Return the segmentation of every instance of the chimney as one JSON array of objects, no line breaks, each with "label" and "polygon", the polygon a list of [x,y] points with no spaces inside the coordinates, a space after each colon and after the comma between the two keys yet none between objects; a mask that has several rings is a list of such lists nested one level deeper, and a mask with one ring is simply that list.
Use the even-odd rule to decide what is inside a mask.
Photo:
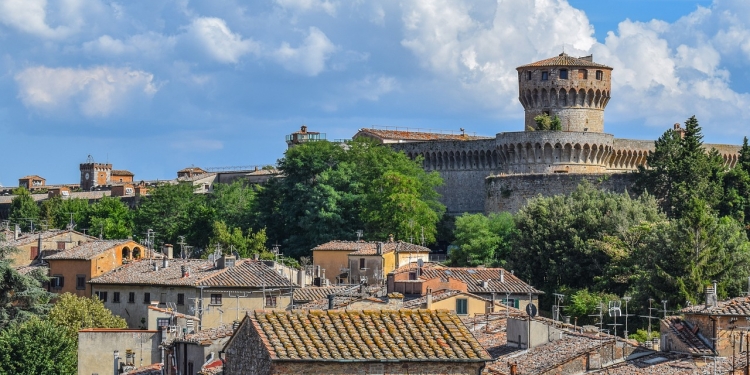
[{"label": "chimney", "polygon": [[14,240],[16,240],[20,237],[21,233],[21,230],[19,225],[17,224],[15,224],[14,233]]},{"label": "chimney", "polygon": [[297,283],[299,287],[303,288],[305,287],[306,279],[306,271],[304,267],[303,268],[303,269],[298,270],[297,273]]},{"label": "chimney", "polygon": [[173,245],[169,244],[165,244],[162,251],[166,258],[171,259],[173,259]]},{"label": "chimney", "polygon": [[383,253],[383,244],[382,242],[378,242],[376,245],[376,251],[377,255],[382,255]]},{"label": "chimney", "polygon": [[335,296],[334,294],[330,294],[327,296],[328,300],[328,310],[333,310],[335,305],[334,300]]},{"label": "chimney", "polygon": [[488,289],[488,280],[482,280],[481,283],[481,287],[486,289],[487,287]]},{"label": "chimney", "polygon": [[394,236],[393,234],[389,234],[389,242],[394,242]]},{"label": "chimney", "polygon": [[239,320],[235,320],[234,322],[233,320],[232,328],[235,333],[238,329],[241,322]]},{"label": "chimney", "polygon": [[499,279],[501,283],[504,283],[505,282],[504,277],[504,269],[500,269],[500,279]]},{"label": "chimney", "polygon": [[426,309],[430,310],[432,307],[433,300],[433,296],[431,290],[426,295]]},{"label": "chimney", "polygon": [[165,255],[162,259],[162,268],[167,269],[169,265],[169,257],[168,259]]},{"label": "chimney", "polygon": [[159,270],[159,266],[158,263],[153,263],[153,271],[157,271]]},{"label": "chimney", "polygon": [[38,237],[37,244],[38,247],[37,258],[41,259],[42,254],[43,250],[43,242],[41,232],[40,232]]},{"label": "chimney", "polygon": [[256,261],[260,260],[259,259],[259,253],[255,253],[253,256],[253,259]]},{"label": "chimney", "polygon": [[491,302],[490,313],[494,313],[495,311],[496,301],[496,297],[494,291],[491,295]]},{"label": "chimney", "polygon": [[388,304],[392,306],[396,309],[401,309],[403,306],[403,301],[404,297],[403,294],[396,292],[387,295],[388,297]]},{"label": "chimney", "polygon": [[516,375],[518,374],[517,367],[517,363],[513,363],[509,365],[510,369],[510,375]]},{"label": "chimney", "polygon": [[716,291],[716,287],[717,285],[715,281],[714,282],[713,286],[706,286],[705,291],[705,297],[706,301],[705,302],[706,307],[716,307],[718,303]]},{"label": "chimney", "polygon": [[183,265],[181,267],[181,272],[182,278],[189,277],[189,268],[187,266]]}]

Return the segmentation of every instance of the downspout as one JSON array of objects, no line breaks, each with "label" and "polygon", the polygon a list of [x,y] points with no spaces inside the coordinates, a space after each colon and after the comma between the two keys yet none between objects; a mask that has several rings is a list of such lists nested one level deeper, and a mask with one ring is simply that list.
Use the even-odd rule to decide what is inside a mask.
[{"label": "downspout", "polygon": [[203,301],[204,303],[203,296],[203,287],[201,286],[199,286],[200,292],[200,306],[198,310],[199,314],[199,331],[202,330],[202,324],[203,306]]},{"label": "downspout", "polygon": [[717,348],[718,344],[718,334],[717,329],[718,331],[717,323],[718,325],[718,318],[717,318],[713,316],[709,316],[709,318],[712,322],[712,334],[713,348],[712,348],[715,354],[719,353],[718,352]]}]

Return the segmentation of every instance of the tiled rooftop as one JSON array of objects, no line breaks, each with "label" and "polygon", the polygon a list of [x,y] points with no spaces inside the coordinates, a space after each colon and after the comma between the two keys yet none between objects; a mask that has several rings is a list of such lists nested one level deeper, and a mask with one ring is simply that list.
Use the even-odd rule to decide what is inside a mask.
[{"label": "tiled rooftop", "polygon": [[357,287],[337,286],[320,287],[312,286],[308,286],[300,289],[296,289],[293,294],[293,298],[294,302],[306,302],[318,300],[323,299],[327,299],[327,296],[331,294],[336,294],[343,293],[354,288],[356,292]]},{"label": "tiled rooftop", "polygon": [[161,370],[162,366],[159,362],[151,365],[140,367],[126,373],[124,375],[160,375],[162,374]]},{"label": "tiled rooftop", "polygon": [[[308,302],[294,307],[294,309],[303,310],[328,310],[329,302],[327,298],[323,298],[314,300]],[[362,299],[359,295],[354,295],[350,296],[334,296],[334,309],[339,309],[344,308],[350,304],[357,301]]]},{"label": "tiled rooftop", "polygon": [[589,338],[588,337],[568,335],[559,340],[532,348],[521,353],[512,352],[504,354],[499,357],[487,367],[506,373],[510,373],[508,362],[513,362],[518,364],[518,375],[530,375],[539,374],[547,370],[564,363],[574,358],[584,354],[601,345],[602,341]]},{"label": "tiled rooftop", "polygon": [[[713,355],[713,350],[696,335],[697,327],[693,327],[690,323],[685,321],[678,317],[668,317],[662,320],[673,334],[673,336],[685,344],[691,354],[696,355]],[[662,332],[663,335],[666,332]]]},{"label": "tiled rooftop", "polygon": [[185,335],[184,337],[176,339],[177,342],[186,342],[197,343],[203,345],[209,345],[215,341],[226,338],[230,338],[233,334],[233,329],[231,325],[223,325],[221,326],[202,330],[195,333]]},{"label": "tiled rooftop", "polygon": [[147,306],[148,309],[160,312],[167,314],[171,314],[177,317],[182,318],[189,320],[197,321],[200,319],[197,317],[180,313],[170,309],[160,308],[156,306]]},{"label": "tiled rooftop", "polygon": [[212,172],[205,172],[207,173],[197,174],[189,177],[187,176],[180,177],[176,180],[186,182],[191,182],[200,180],[216,176],[216,173]]},{"label": "tiled rooftop", "polygon": [[[33,233],[24,233],[16,240],[13,239],[13,233],[6,237],[6,242],[0,242],[0,246],[7,246],[14,247],[27,245],[38,241],[40,234],[43,241],[56,236],[66,234],[70,232],[83,236],[83,234],[73,231],[65,230],[50,230],[41,232]],[[92,239],[96,239],[95,237],[87,236],[87,238]]]},{"label": "tiled rooftop", "polygon": [[365,134],[376,138],[385,139],[411,141],[460,141],[486,139],[490,139],[494,137],[476,136],[472,136],[464,134],[458,134],[442,133],[415,131],[403,130],[390,130],[367,128],[363,128],[358,130],[360,134]]},{"label": "tiled rooftop", "polygon": [[[347,251],[353,253],[352,255],[375,255],[377,252],[377,246],[378,242],[371,241],[367,242],[363,241],[331,241],[327,243],[319,245],[312,250]],[[430,252],[430,249],[419,245],[398,241],[391,242],[382,242],[382,250],[384,254],[395,251],[402,252]]]},{"label": "tiled rooftop", "polygon": [[[271,287],[292,286],[291,282],[260,261],[248,260],[238,260],[233,267],[222,269],[215,268],[213,263],[208,260],[186,259],[170,259],[168,268],[161,268],[162,260],[154,261],[144,259],[120,267],[102,276],[92,279],[89,283],[96,284],[154,285],[198,286],[221,287]],[[188,277],[182,277],[181,266],[189,267],[189,273]],[[154,270],[153,264],[158,265],[158,270]]]},{"label": "tiled rooftop", "polygon": [[[616,375],[707,375],[712,373],[711,368],[713,364],[713,360],[707,360],[712,364],[707,366],[703,364],[699,368],[695,359],[685,355],[674,353],[657,352],[652,354],[642,356],[616,364],[609,366],[593,373],[599,374]],[[721,365],[717,364],[717,369],[721,369]],[[723,371],[716,374],[727,374]],[[725,359],[721,358],[720,362]]]},{"label": "tiled rooftop", "polygon": [[130,240],[94,240],[51,255],[44,258],[46,260],[86,260],[91,259],[112,248],[132,241]]},{"label": "tiled rooftop", "polygon": [[36,271],[40,272],[44,275],[48,275],[49,269],[49,267],[45,264],[40,264],[38,265],[32,265],[24,266],[16,268],[16,270],[19,274],[24,275],[28,275]]},{"label": "tiled rooftop", "polygon": [[110,174],[113,176],[133,176],[135,175],[131,172],[126,170],[115,170],[113,169]]},{"label": "tiled rooftop", "polygon": [[272,359],[316,361],[361,361],[384,360],[411,361],[486,361],[492,359],[457,316],[444,310],[436,311],[425,310],[339,311],[255,312],[248,316],[250,324],[254,324]]},{"label": "tiled rooftop", "polygon": [[[434,267],[422,268],[419,278],[426,280],[437,278],[453,278],[461,280],[467,284],[467,291],[474,294],[499,293],[509,292],[513,294],[527,294],[530,292],[536,294],[544,293],[530,286],[515,276],[501,268],[480,268]],[[482,281],[488,281],[486,288],[482,286]],[[500,282],[500,276],[502,270],[504,281]]]},{"label": "tiled rooftop", "polygon": [[580,58],[576,58],[563,53],[559,54],[561,55],[520,66],[517,69],[533,67],[545,67],[560,66],[583,67],[588,67],[612,69],[612,68],[605,65],[596,63]]},{"label": "tiled rooftop", "polygon": [[716,315],[748,316],[750,316],[750,296],[744,296],[735,298],[725,301],[721,301],[717,303],[717,306],[707,306],[704,304],[695,305],[684,308],[680,311],[684,314]]}]

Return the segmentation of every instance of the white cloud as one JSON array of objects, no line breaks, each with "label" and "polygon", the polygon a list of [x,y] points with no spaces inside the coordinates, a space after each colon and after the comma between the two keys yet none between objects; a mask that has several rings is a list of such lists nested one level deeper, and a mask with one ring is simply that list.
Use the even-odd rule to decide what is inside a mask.
[{"label": "white cloud", "polygon": [[337,48],[322,31],[315,27],[310,27],[309,32],[302,45],[296,48],[291,47],[286,41],[277,49],[271,53],[275,60],[288,70],[293,72],[310,76],[315,76],[325,70],[326,62],[330,56]]},{"label": "white cloud", "polygon": [[241,35],[232,32],[227,26],[225,21],[219,18],[209,17],[200,17],[193,20],[188,29],[188,34],[192,40],[196,42],[216,61],[224,63],[237,63],[242,56],[248,53],[258,53],[260,49],[258,43],[250,39],[243,39]]},{"label": "white cloud", "polygon": [[16,75],[15,79],[19,87],[19,97],[26,106],[49,112],[64,110],[72,101],[76,104],[83,115],[90,117],[105,117],[123,107],[125,103],[134,98],[143,97],[151,98],[157,90],[152,74],[127,68],[116,68],[101,66],[88,69],[56,68],[50,68],[43,66],[38,66],[25,69]]},{"label": "white cloud", "polygon": [[337,4],[333,2],[326,0],[275,0],[277,4],[278,4],[284,8],[289,9],[296,11],[302,11],[321,10],[334,17],[336,16]]},{"label": "white cloud", "polygon": [[140,57],[161,57],[166,53],[173,50],[176,41],[176,37],[170,37],[150,31],[149,33],[139,34],[131,36],[123,40],[114,38],[109,35],[103,35],[96,39],[82,44],[84,52],[110,57],[122,55],[129,55],[136,54]]},{"label": "white cloud", "polygon": [[79,12],[83,6],[80,0],[61,0],[57,4],[61,10],[57,15],[60,20],[65,22],[66,24],[53,27],[48,24],[47,15],[47,0],[0,0],[0,22],[23,32],[47,39],[62,39],[76,32],[83,24],[83,20]]},{"label": "white cloud", "polygon": [[381,96],[399,88],[398,82],[396,78],[387,76],[379,75],[381,76],[368,75],[362,79],[351,83],[348,86],[349,97],[353,100],[357,100],[362,99],[372,101],[377,101]]}]

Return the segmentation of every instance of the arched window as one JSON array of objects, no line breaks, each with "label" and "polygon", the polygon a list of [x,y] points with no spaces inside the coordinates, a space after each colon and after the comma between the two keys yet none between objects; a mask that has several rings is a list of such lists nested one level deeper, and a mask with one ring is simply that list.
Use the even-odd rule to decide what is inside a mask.
[{"label": "arched window", "polygon": [[133,249],[132,254],[132,258],[135,259],[139,259],[142,257],[141,250],[141,249],[137,247]]},{"label": "arched window", "polygon": [[122,258],[123,260],[127,260],[130,259],[131,255],[130,250],[128,247],[124,247],[122,250]]}]

